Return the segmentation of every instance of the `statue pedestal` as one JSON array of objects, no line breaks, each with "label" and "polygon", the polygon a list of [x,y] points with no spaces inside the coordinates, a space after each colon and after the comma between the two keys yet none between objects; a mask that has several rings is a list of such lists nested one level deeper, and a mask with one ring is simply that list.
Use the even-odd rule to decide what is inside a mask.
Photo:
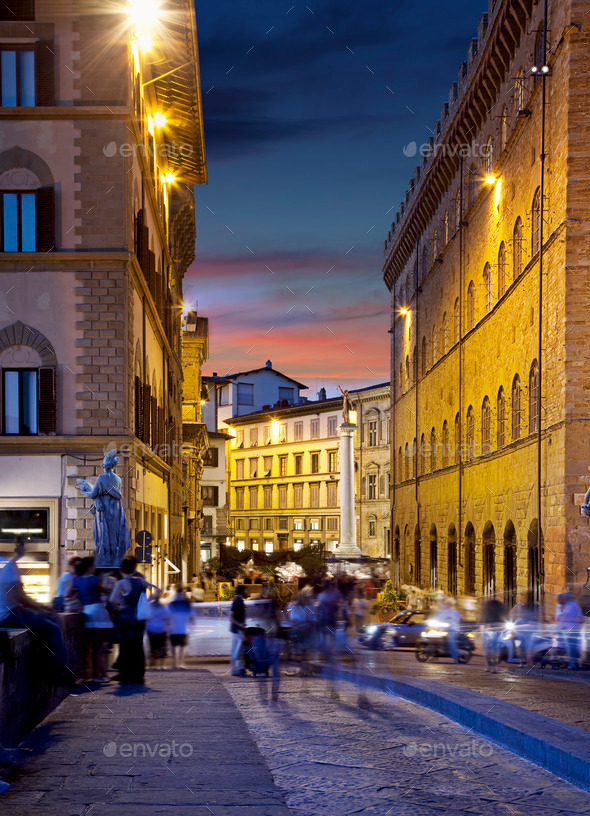
[{"label": "statue pedestal", "polygon": [[338,558],[357,557],[362,554],[356,543],[356,524],[354,478],[354,434],[357,428],[356,423],[346,422],[340,426],[340,545],[338,551]]}]

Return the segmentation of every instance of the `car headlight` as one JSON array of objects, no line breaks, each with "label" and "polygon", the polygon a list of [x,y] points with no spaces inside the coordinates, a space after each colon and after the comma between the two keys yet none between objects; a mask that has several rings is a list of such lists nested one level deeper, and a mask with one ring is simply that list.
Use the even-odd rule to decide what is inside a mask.
[{"label": "car headlight", "polygon": [[475,639],[475,634],[471,632],[469,632],[468,634],[467,632],[467,637],[472,640]]},{"label": "car headlight", "polygon": [[378,626],[375,624],[370,624],[372,625],[368,625],[365,629],[366,634],[372,635],[373,634],[378,630]]},{"label": "car headlight", "polygon": [[505,631],[508,632],[512,632],[515,628],[515,623],[511,621],[507,621],[505,625]]},{"label": "car headlight", "polygon": [[447,635],[447,632],[443,630],[435,629],[431,629],[426,632],[426,636],[429,637],[443,637]]}]

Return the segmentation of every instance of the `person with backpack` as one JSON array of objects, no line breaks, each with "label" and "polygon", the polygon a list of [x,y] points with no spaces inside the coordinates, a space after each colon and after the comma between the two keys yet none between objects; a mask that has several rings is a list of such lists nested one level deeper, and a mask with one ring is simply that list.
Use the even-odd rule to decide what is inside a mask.
[{"label": "person with backpack", "polygon": [[111,679],[124,683],[143,684],[145,671],[145,656],[143,648],[143,638],[146,620],[138,619],[138,606],[142,595],[148,587],[159,593],[159,588],[149,582],[136,571],[138,561],[132,556],[126,556],[122,559],[121,568],[122,578],[118,582],[112,592],[109,601],[117,610],[117,622],[120,640],[119,647],[119,656],[117,662],[119,673]]}]

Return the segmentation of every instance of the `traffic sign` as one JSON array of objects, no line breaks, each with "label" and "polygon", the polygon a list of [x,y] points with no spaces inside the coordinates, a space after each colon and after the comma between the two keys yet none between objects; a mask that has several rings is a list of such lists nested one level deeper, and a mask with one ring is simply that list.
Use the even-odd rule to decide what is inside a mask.
[{"label": "traffic sign", "polygon": [[141,531],[136,534],[136,542],[138,545],[135,549],[135,557],[139,563],[151,563],[152,551],[151,553],[152,534],[148,531]]}]

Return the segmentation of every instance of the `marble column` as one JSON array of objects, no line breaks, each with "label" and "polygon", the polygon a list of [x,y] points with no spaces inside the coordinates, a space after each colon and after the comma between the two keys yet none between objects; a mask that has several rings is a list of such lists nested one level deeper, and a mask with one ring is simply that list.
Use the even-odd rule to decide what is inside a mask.
[{"label": "marble column", "polygon": [[354,459],[354,434],[357,428],[355,424],[345,421],[340,427],[340,546],[337,554],[341,557],[348,555],[357,556],[361,554],[356,541],[356,529]]}]

